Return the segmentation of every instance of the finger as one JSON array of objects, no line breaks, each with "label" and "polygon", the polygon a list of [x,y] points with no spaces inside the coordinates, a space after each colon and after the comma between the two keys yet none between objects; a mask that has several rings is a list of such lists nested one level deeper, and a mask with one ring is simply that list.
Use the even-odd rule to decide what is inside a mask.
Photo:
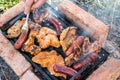
[{"label": "finger", "polygon": [[27,0],[22,0],[24,2]]},{"label": "finger", "polygon": [[34,1],[32,0],[26,0],[25,5],[25,9],[24,13],[27,14],[30,12],[32,6]]},{"label": "finger", "polygon": [[35,9],[40,7],[47,1],[45,0],[38,0],[37,2],[33,4],[32,9]]},{"label": "finger", "polygon": [[39,0],[34,0],[34,4],[35,3]]}]

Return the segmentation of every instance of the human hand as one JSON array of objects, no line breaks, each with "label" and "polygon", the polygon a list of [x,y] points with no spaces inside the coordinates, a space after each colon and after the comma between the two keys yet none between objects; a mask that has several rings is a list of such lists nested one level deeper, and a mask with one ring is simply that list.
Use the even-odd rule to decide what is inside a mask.
[{"label": "human hand", "polygon": [[23,0],[25,3],[25,8],[24,13],[27,14],[29,13],[31,9],[35,9],[40,7],[47,1],[45,0]]}]

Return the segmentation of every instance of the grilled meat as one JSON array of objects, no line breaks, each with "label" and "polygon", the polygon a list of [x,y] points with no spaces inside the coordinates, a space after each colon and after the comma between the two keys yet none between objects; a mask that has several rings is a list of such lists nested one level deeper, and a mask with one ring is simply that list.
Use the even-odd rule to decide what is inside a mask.
[{"label": "grilled meat", "polygon": [[101,46],[98,41],[94,41],[94,43],[90,43],[90,42],[89,38],[85,38],[84,41],[82,48],[82,50],[83,54],[87,54],[95,52],[98,53],[100,50]]},{"label": "grilled meat", "polygon": [[59,73],[58,73],[53,70],[53,66],[57,64],[62,65],[64,65],[64,61],[61,55],[58,55],[56,51],[53,50],[49,52],[45,51],[46,52],[41,52],[37,55],[32,58],[32,61],[39,64],[43,67],[48,69],[52,75],[58,76],[62,76],[62,77],[66,78],[66,75]]},{"label": "grilled meat", "polygon": [[80,47],[83,42],[84,38],[84,36],[81,36],[77,37],[77,38],[73,43],[68,49],[66,52],[67,57],[68,56],[75,51],[75,48],[80,48]]},{"label": "grilled meat", "polygon": [[33,36],[31,37],[37,37],[37,35],[38,35],[41,28],[41,26],[37,24],[33,23],[31,23],[30,26],[30,32],[29,37]]},{"label": "grilled meat", "polygon": [[35,38],[31,36],[30,36],[24,44],[22,48],[22,51],[28,52],[32,54],[33,55],[34,55],[38,54],[41,50],[42,49],[38,46],[34,44],[34,40]]},{"label": "grilled meat", "polygon": [[20,35],[17,41],[15,42],[14,47],[14,48],[19,49],[21,49],[22,46],[27,39],[29,33],[28,32],[30,31],[26,30],[23,30]]},{"label": "grilled meat", "polygon": [[[58,57],[53,57],[51,60],[51,61],[48,66],[48,69],[52,75],[59,76],[66,78],[66,75],[64,74],[55,72],[53,68],[55,66],[53,65],[59,64],[60,65],[64,65],[64,60],[60,54]],[[54,61],[54,59],[55,59],[55,60]]]},{"label": "grilled meat", "polygon": [[60,43],[57,37],[57,33],[51,29],[50,29],[46,27],[42,27],[39,32],[38,36],[37,37],[39,44],[42,49],[49,48],[47,47],[52,46],[58,48],[60,47]]},{"label": "grilled meat", "polygon": [[63,28],[62,24],[58,19],[51,17],[49,20],[51,24],[55,27],[57,34],[60,35],[61,31],[62,33]]},{"label": "grilled meat", "polygon": [[28,52],[34,55],[38,54],[41,50],[41,48],[34,43],[35,41],[36,36],[38,35],[40,30],[41,26],[32,22],[29,24],[30,28],[30,32],[29,36],[27,40],[23,45],[22,50],[26,52]]},{"label": "grilled meat", "polygon": [[[85,54],[98,53],[99,52],[101,47],[100,46],[98,42],[98,41],[93,42],[95,43],[90,43],[89,38],[85,38],[85,40],[83,36],[79,36],[76,40],[77,41],[75,41],[77,45],[76,46],[74,42],[74,45],[71,45],[71,46],[66,53],[72,53],[67,57],[65,58],[65,62],[67,66],[70,66],[79,60],[81,57],[80,57],[82,53],[84,55]],[[80,47],[83,41],[84,39],[84,42],[82,46],[82,51]]]},{"label": "grilled meat", "polygon": [[71,66],[72,65],[77,61],[78,61],[80,56],[81,56],[81,49],[77,48],[76,48],[74,52],[74,53],[71,54],[65,58],[65,63],[67,66]]},{"label": "grilled meat", "polygon": [[88,46],[91,46],[91,43],[88,37],[84,39],[84,44],[83,42],[82,49],[83,53],[87,53],[88,51]]},{"label": "grilled meat", "polygon": [[65,58],[65,64],[68,66],[70,66],[75,62],[74,57],[75,54],[73,54],[69,55],[69,56]]},{"label": "grilled meat", "polygon": [[23,20],[18,20],[13,26],[8,29],[7,34],[8,34],[7,37],[10,38],[16,38],[20,35],[21,31],[21,29],[23,25],[25,22],[25,18],[21,19]]},{"label": "grilled meat", "polygon": [[76,33],[76,29],[78,28],[74,27],[69,27],[65,29],[64,29],[60,35],[60,42],[62,46],[63,51],[66,52],[67,50],[73,42],[75,39]]},{"label": "grilled meat", "polygon": [[54,65],[54,71],[58,73],[62,73],[71,77],[74,77],[72,76],[78,72],[73,69],[66,66],[60,65]]},{"label": "grilled meat", "polygon": [[95,59],[98,57],[98,53],[94,52],[93,53],[86,55],[86,56],[83,60],[79,60],[78,62],[74,64],[73,68],[76,70],[79,70],[87,64],[92,62],[96,60]]},{"label": "grilled meat", "polygon": [[39,54],[38,54],[32,58],[32,61],[39,64],[44,68],[48,66],[49,62],[50,58],[49,60],[50,56],[55,55],[54,53],[50,54],[49,52],[45,51],[43,52],[39,52]]},{"label": "grilled meat", "polygon": [[76,39],[66,52],[67,57],[65,58],[65,62],[67,66],[70,66],[80,58],[78,57],[82,54],[81,49],[80,47],[84,39],[84,37],[82,36],[77,37]]},{"label": "grilled meat", "polygon": [[38,9],[33,10],[33,17],[35,22],[39,24],[41,24],[44,19],[47,19],[50,14],[49,10],[47,8],[39,12]]},{"label": "grilled meat", "polygon": [[[49,46],[58,47],[56,48],[60,47],[60,43],[57,37],[57,36],[56,32],[46,27],[42,27],[39,25],[31,22],[29,25],[30,25],[30,32],[29,36],[27,40],[24,44],[22,48],[22,50],[30,53],[35,55],[39,53],[41,50],[42,49],[48,48]],[[40,45],[36,45],[35,43],[35,39],[37,39],[37,40],[39,44]]]}]

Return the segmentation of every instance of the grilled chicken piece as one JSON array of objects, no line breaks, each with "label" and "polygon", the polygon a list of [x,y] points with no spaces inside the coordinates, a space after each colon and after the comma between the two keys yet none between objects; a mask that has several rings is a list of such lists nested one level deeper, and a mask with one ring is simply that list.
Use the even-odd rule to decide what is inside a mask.
[{"label": "grilled chicken piece", "polygon": [[64,61],[62,57],[63,56],[58,55],[60,56],[57,56],[55,59],[55,57],[51,59],[51,61],[48,66],[49,67],[47,67],[51,74],[56,76],[59,77],[60,76],[66,78],[66,74],[65,76],[64,74],[55,72],[53,68],[55,66],[53,65],[59,64],[60,65],[64,65]]},{"label": "grilled chicken piece", "polygon": [[101,47],[101,46],[98,41],[94,41],[94,43],[90,43],[90,42],[89,38],[85,38],[82,48],[83,55],[84,54],[89,54],[94,52],[98,53],[100,51]]},{"label": "grilled chicken piece", "polygon": [[68,66],[70,66],[76,61],[72,58],[74,58],[74,54],[73,54],[69,55],[69,56],[65,58],[65,64]]},{"label": "grilled chicken piece", "polygon": [[60,43],[57,37],[57,33],[51,29],[50,29],[46,27],[42,27],[39,32],[38,36],[37,37],[39,44],[42,49],[49,48],[47,47],[52,46],[58,48],[60,47]]},{"label": "grilled chicken piece", "polygon": [[80,58],[82,51],[81,53],[81,49],[77,48],[75,48],[75,51],[67,57],[65,59],[65,63],[67,66],[71,66],[72,65],[78,60],[79,60],[79,56]]},{"label": "grilled chicken piece", "polygon": [[62,46],[63,51],[66,52],[67,50],[73,42],[75,39],[77,28],[75,27],[69,27],[65,29],[64,29],[60,35],[60,42]]},{"label": "grilled chicken piece", "polygon": [[33,17],[35,22],[39,24],[41,24],[44,19],[47,19],[50,14],[49,10],[47,8],[39,12],[38,9],[33,10]]},{"label": "grilled chicken piece", "polygon": [[83,42],[82,49],[83,53],[87,53],[88,51],[88,46],[91,46],[91,43],[88,37],[84,39],[84,44]]},{"label": "grilled chicken piece", "polygon": [[33,55],[37,55],[41,50],[42,49],[38,46],[34,44],[34,39],[36,38],[32,37],[29,37],[25,43],[24,44],[22,48],[22,51],[28,52],[32,54]]},{"label": "grilled chicken piece", "polygon": [[[46,27],[41,27],[40,25],[30,22],[29,26],[30,28],[30,33],[28,39],[24,44],[22,48],[22,50],[30,53],[35,55],[39,53],[39,50],[40,52],[42,48],[43,49],[50,47],[48,46],[58,47],[56,48],[60,47],[60,43],[57,37],[57,36],[56,32]],[[39,46],[35,45],[35,40],[36,38],[39,44]]]},{"label": "grilled chicken piece", "polygon": [[22,20],[18,20],[13,26],[8,29],[7,34],[8,34],[7,37],[10,38],[16,38],[20,35],[21,31],[21,29],[23,25],[24,24],[26,19],[24,17]]},{"label": "grilled chicken piece", "polygon": [[40,25],[33,23],[31,23],[29,24],[30,28],[30,32],[29,36],[27,40],[24,44],[22,48],[23,51],[28,52],[34,55],[38,54],[41,50],[41,48],[39,46],[35,45],[35,42],[34,44],[36,36],[38,35],[41,27]]},{"label": "grilled chicken piece", "polygon": [[30,26],[30,32],[29,36],[37,37],[37,35],[38,35],[41,28],[41,26],[37,24],[32,23],[28,26]]},{"label": "grilled chicken piece", "polygon": [[79,60],[79,56],[81,56],[82,52],[80,47],[82,44],[84,40],[84,36],[78,36],[73,43],[66,52],[66,55],[69,56],[65,58],[65,62],[67,66],[71,66],[72,64],[78,60]]},{"label": "grilled chicken piece", "polygon": [[52,75],[58,76],[62,76],[62,77],[66,78],[66,75],[60,73],[56,73],[53,69],[53,66],[57,64],[62,65],[64,65],[64,61],[61,55],[58,55],[56,51],[53,50],[49,52],[45,51],[46,52],[41,52],[37,55],[32,58],[32,61],[39,64],[43,67],[48,69]]},{"label": "grilled chicken piece", "polygon": [[33,57],[32,60],[34,62],[39,64],[44,68],[46,68],[48,66],[50,59],[49,60],[50,56],[54,56],[55,54],[54,53],[50,53],[50,52],[45,51],[43,52],[39,52],[39,54]]},{"label": "grilled chicken piece", "polygon": [[[72,45],[69,47],[65,54],[68,56],[78,49],[80,49],[80,47],[82,44],[84,40],[84,36],[79,36],[74,40],[76,41],[73,41]],[[76,53],[79,55],[81,54]]]}]

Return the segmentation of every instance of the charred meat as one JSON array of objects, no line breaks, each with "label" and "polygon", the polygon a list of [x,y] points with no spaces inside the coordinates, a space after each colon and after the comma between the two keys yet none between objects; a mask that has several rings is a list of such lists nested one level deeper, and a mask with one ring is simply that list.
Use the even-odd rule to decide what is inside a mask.
[{"label": "charred meat", "polygon": [[92,62],[96,60],[95,59],[98,57],[98,53],[93,52],[93,53],[86,55],[86,57],[82,60],[77,61],[77,63],[75,63],[73,67],[75,70],[79,70],[87,64]]},{"label": "charred meat", "polygon": [[47,19],[50,14],[49,10],[47,8],[39,12],[38,9],[33,10],[33,17],[35,22],[39,24],[41,24],[44,19]]},{"label": "charred meat", "polygon": [[83,42],[84,38],[83,36],[80,36],[76,38],[76,39],[66,52],[67,57],[65,58],[65,62],[67,66],[70,66],[79,59],[79,55],[80,57],[82,53],[81,50],[81,48],[80,47]]},{"label": "charred meat", "polygon": [[38,54],[41,50],[41,48],[35,44],[35,39],[36,37],[39,33],[41,26],[37,24],[33,23],[31,23],[30,25],[29,23],[30,29],[30,33],[27,40],[23,45],[22,49],[23,51],[31,53],[33,55],[34,55]]},{"label": "charred meat", "polygon": [[73,75],[77,73],[77,71],[73,69],[66,66],[60,65],[54,65],[54,71],[58,73],[61,73],[67,75],[71,77],[73,77]]},{"label": "charred meat", "polygon": [[44,49],[50,47],[48,46],[52,46],[58,48],[60,47],[60,43],[57,37],[57,33],[53,30],[49,28],[45,27],[42,27],[40,30],[38,35],[37,36],[38,41],[41,48]]},{"label": "charred meat", "polygon": [[34,41],[35,37],[30,36],[24,44],[22,48],[22,51],[28,52],[32,54],[33,55],[34,55],[38,54],[41,50],[42,49],[38,46],[34,44]]},{"label": "charred meat", "polygon": [[18,20],[13,26],[8,29],[7,34],[8,34],[7,37],[10,38],[16,38],[20,35],[21,31],[21,29],[25,21],[25,18],[21,19],[23,20]]},{"label": "charred meat", "polygon": [[95,52],[98,53],[100,51],[101,47],[101,46],[98,41],[95,41],[92,43],[91,44],[89,38],[85,38],[84,41],[82,48],[82,50],[83,54],[87,54]]},{"label": "charred meat", "polygon": [[65,29],[64,29],[60,35],[60,42],[62,46],[63,51],[66,52],[67,50],[73,42],[75,40],[77,28],[75,27],[69,27]]},{"label": "charred meat", "polygon": [[62,24],[57,18],[51,17],[49,20],[51,24],[55,27],[57,34],[60,35],[61,31],[62,33],[63,28]]},{"label": "charred meat", "polygon": [[78,50],[83,42],[84,38],[84,36],[81,36],[77,37],[77,38],[73,43],[68,49],[66,52],[67,57],[68,56],[75,51],[75,48],[78,48]]},{"label": "charred meat", "polygon": [[62,74],[63,73],[58,73],[53,70],[53,66],[57,64],[62,65],[64,65],[64,60],[61,55],[58,55],[56,51],[52,50],[53,51],[47,52],[49,51],[41,52],[37,55],[32,58],[32,61],[39,64],[43,67],[48,69],[52,75],[58,76],[62,76],[62,77],[66,78],[66,75]]},{"label": "charred meat", "polygon": [[30,31],[26,30],[23,30],[20,35],[17,41],[15,42],[14,47],[16,49],[21,49],[22,45],[24,44],[27,39],[29,33],[28,32]]}]

